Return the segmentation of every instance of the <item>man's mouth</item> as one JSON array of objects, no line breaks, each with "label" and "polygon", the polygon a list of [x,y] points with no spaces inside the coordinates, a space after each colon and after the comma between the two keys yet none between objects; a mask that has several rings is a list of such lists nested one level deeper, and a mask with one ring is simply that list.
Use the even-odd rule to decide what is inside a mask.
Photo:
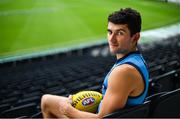
[{"label": "man's mouth", "polygon": [[119,45],[117,44],[110,44],[110,46],[117,47]]}]

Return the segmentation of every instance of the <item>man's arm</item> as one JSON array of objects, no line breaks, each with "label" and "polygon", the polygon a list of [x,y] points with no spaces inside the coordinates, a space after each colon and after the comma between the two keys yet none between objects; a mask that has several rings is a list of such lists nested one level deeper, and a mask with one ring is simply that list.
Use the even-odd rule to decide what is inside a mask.
[{"label": "man's arm", "polygon": [[80,111],[71,106],[69,102],[69,104],[61,102],[60,103],[60,108],[65,110],[61,110],[67,117],[71,117],[96,118],[101,118],[107,114],[109,114],[117,110],[118,109],[122,108],[125,106],[127,99],[130,94],[137,86],[137,82],[135,81],[139,80],[136,78],[138,71],[133,67],[129,65],[125,64],[118,67],[117,67],[113,70],[109,76],[108,85],[108,87],[105,95],[102,102],[101,108],[98,114],[95,114],[87,112]]},{"label": "man's arm", "polygon": [[113,112],[117,110],[118,109],[124,108],[125,105],[127,101],[127,99],[131,92],[133,92],[135,90],[137,82],[136,82],[137,80],[135,76],[136,76],[137,70],[133,67],[127,64],[125,64],[115,68],[111,73],[109,76],[108,85],[108,87],[105,96],[104,96],[100,112],[100,115],[105,115]]}]

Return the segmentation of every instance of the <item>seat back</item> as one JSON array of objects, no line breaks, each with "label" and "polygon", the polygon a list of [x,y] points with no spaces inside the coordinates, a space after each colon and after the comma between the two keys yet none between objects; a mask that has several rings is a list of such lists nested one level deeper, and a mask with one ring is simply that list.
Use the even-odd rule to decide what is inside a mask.
[{"label": "seat back", "polygon": [[152,78],[153,79],[150,79],[149,91],[149,95],[150,95],[161,92],[171,91],[175,89],[175,75],[176,71],[174,70],[171,71],[166,73]]},{"label": "seat back", "polygon": [[171,91],[159,96],[159,97],[154,99],[153,101],[152,99],[150,106],[150,110],[149,117],[161,118],[170,117],[168,118],[176,117],[180,117],[180,108],[179,110],[180,104],[180,88],[178,89],[177,89],[173,91]]},{"label": "seat back", "polygon": [[131,107],[127,107],[123,109],[117,110],[116,112],[109,114],[103,117],[106,118],[143,118],[148,117],[149,111],[149,107],[150,101],[147,101],[143,104]]},{"label": "seat back", "polygon": [[148,96],[148,98],[147,96],[145,100],[147,101],[151,101],[166,93],[168,92],[160,92],[158,93],[156,93]]},{"label": "seat back", "polygon": [[8,110],[6,110],[1,113],[1,117],[6,118],[11,118],[20,117],[24,117],[25,115],[26,118],[29,117],[35,113],[37,113],[36,109],[37,111],[36,106],[38,104],[33,103],[29,103],[31,104],[27,104],[22,106],[12,108]]},{"label": "seat back", "polygon": [[175,79],[175,86],[176,90],[178,88],[180,88],[180,68],[176,70]]}]

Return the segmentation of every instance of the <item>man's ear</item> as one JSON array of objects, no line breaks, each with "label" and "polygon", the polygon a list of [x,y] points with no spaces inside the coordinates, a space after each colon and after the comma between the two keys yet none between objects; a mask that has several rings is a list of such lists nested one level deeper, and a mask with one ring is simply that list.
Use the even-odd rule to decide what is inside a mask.
[{"label": "man's ear", "polygon": [[138,41],[140,38],[140,33],[139,32],[135,34],[135,39],[134,40]]},{"label": "man's ear", "polygon": [[133,38],[133,42],[138,42],[138,41],[140,38],[140,33],[139,32],[135,34],[134,34],[132,38]]}]

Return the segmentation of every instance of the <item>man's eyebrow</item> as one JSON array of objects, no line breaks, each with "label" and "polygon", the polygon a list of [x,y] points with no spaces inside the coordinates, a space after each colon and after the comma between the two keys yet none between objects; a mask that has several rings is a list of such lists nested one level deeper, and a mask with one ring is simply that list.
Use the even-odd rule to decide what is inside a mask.
[{"label": "man's eyebrow", "polygon": [[116,31],[122,31],[126,32],[126,30],[124,29],[120,29],[122,28],[115,30]]},{"label": "man's eyebrow", "polygon": [[[114,31],[118,32],[116,31],[121,31],[126,32],[126,30],[119,28],[121,29],[117,29]],[[107,29],[107,31],[113,31],[111,29]]]}]

